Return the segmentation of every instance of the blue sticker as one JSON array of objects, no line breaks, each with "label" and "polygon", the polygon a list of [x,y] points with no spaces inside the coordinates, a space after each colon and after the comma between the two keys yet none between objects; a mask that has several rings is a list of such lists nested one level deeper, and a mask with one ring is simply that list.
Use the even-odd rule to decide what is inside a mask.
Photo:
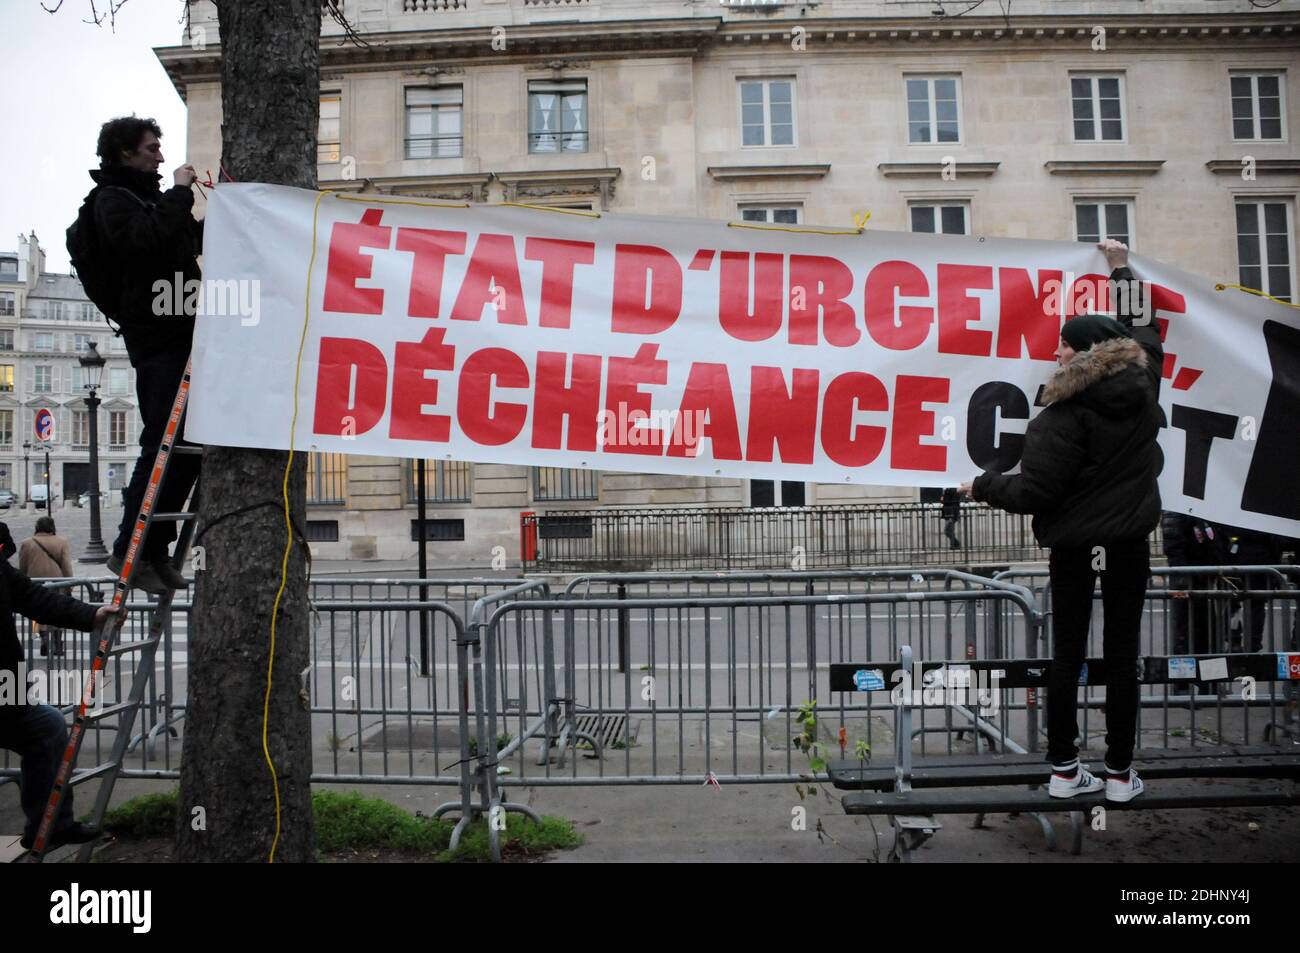
[{"label": "blue sticker", "polygon": [[1196,659],[1192,657],[1169,657],[1168,662],[1168,674],[1170,679],[1196,679]]},{"label": "blue sticker", "polygon": [[1088,666],[1086,660],[1082,665],[1078,681],[1078,684],[1082,685],[1086,685],[1088,680]]},{"label": "blue sticker", "polygon": [[866,691],[883,690],[885,686],[882,670],[864,670],[855,671],[853,678],[857,691]]}]

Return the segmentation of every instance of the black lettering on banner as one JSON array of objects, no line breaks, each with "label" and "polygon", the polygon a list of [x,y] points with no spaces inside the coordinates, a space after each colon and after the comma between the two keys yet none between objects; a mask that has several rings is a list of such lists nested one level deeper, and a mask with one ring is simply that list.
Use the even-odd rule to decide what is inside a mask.
[{"label": "black lettering on banner", "polygon": [[997,419],[1029,419],[1029,405],[1027,397],[1020,388],[1007,382],[996,381],[983,384],[974,391],[968,405],[967,450],[972,460],[979,469],[1005,473],[1018,463],[1022,454],[1024,439],[1023,435],[1012,433],[998,434]]},{"label": "black lettering on banner", "polygon": [[1172,426],[1186,431],[1186,444],[1184,466],[1183,495],[1204,500],[1209,458],[1212,442],[1216,438],[1231,439],[1235,436],[1238,420],[1236,416],[1174,404],[1172,410]]},{"label": "black lettering on banner", "polygon": [[1300,494],[1296,490],[1295,479],[1300,467],[1300,330],[1272,320],[1264,322],[1263,332],[1270,360],[1272,379],[1242,495],[1241,509],[1294,520],[1300,519]]}]

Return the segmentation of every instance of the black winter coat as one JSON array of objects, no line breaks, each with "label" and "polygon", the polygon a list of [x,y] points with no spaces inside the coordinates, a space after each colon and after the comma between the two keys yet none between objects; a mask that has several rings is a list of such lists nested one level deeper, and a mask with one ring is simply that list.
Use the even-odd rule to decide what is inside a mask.
[{"label": "black winter coat", "polygon": [[[1154,324],[1132,326],[1133,316],[1120,315],[1135,337],[1104,340],[1054,372],[1042,394],[1048,405],[1027,426],[1018,475],[986,472],[973,482],[972,497],[1015,513],[1033,514],[1033,530],[1040,545],[1047,547],[1089,546],[1149,535],[1160,521],[1161,508],[1157,477],[1163,461],[1156,437],[1165,420],[1157,400],[1164,353]],[[1116,280],[1132,278],[1128,269],[1118,269],[1110,276]]]},{"label": "black winter coat", "polygon": [[[13,690],[19,703],[25,702],[27,686],[18,679],[19,666],[24,656],[14,620],[14,612],[39,622],[62,628],[91,631],[94,627],[96,607],[36,583],[5,561],[0,559],[0,678],[11,683],[7,690]],[[0,724],[16,715],[16,705],[0,702]]]},{"label": "black winter coat", "polygon": [[[190,353],[195,316],[191,313],[175,313],[175,275],[181,274],[181,304],[187,299],[185,283],[202,277],[195,256],[201,252],[202,226],[192,216],[193,190],[178,185],[161,192],[158,175],[123,167],[89,172],[98,189],[94,205],[97,237],[101,248],[122,275],[120,305],[114,318],[119,324],[133,365],[157,353]],[[156,281],[167,282],[166,301],[172,313],[155,314]]]}]

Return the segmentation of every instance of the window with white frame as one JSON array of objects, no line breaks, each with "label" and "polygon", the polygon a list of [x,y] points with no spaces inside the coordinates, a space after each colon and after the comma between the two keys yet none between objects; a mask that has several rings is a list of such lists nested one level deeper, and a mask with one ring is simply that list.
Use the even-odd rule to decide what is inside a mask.
[{"label": "window with white frame", "polygon": [[1230,78],[1233,131],[1233,139],[1240,140],[1277,141],[1285,138],[1284,109],[1284,72],[1262,73],[1233,73]]},{"label": "window with white frame", "polygon": [[108,393],[111,395],[126,395],[129,391],[129,385],[128,370],[125,368],[116,367],[109,369],[109,386]]},{"label": "window with white frame", "polygon": [[936,76],[932,77],[906,77],[905,84],[907,101],[908,137],[909,143],[957,143],[961,141],[960,107],[959,103],[960,81],[958,76]]},{"label": "window with white frame", "polygon": [[0,316],[12,316],[15,314],[16,304],[15,306],[16,296],[14,292],[0,292]]},{"label": "window with white frame", "polygon": [[341,116],[341,94],[337,92],[321,93],[319,104],[318,135],[318,164],[340,162],[341,146],[340,126]]},{"label": "window with white frame", "polygon": [[964,235],[969,234],[969,202],[943,202],[941,203],[912,203],[909,207],[911,232]]},{"label": "window with white frame", "polygon": [[13,392],[14,388],[14,365],[0,365],[0,392]]},{"label": "window with white frame", "polygon": [[89,424],[89,411],[75,410],[72,413],[72,423],[73,445],[80,447],[88,446],[90,433]]},{"label": "window with white frame", "polygon": [[1125,198],[1108,198],[1104,199],[1084,198],[1075,200],[1075,237],[1078,242],[1099,243],[1104,237],[1117,240],[1132,248],[1132,200]]},{"label": "window with white frame", "polygon": [[45,302],[44,306],[45,316],[47,320],[61,321],[66,319],[64,309],[64,303],[61,301],[50,300]]},{"label": "window with white frame", "polygon": [[589,138],[587,81],[582,79],[559,81],[529,81],[529,153],[587,152]]},{"label": "window with white frame", "polygon": [[54,337],[52,332],[37,332],[34,336],[34,342],[33,346],[35,350],[53,350],[54,346]]},{"label": "window with white frame", "polygon": [[117,448],[126,446],[127,440],[127,413],[122,411],[112,411],[109,416],[110,424],[110,446]]},{"label": "window with white frame", "polygon": [[14,414],[14,410],[0,410],[0,446],[8,447],[12,445],[13,441],[13,434]]},{"label": "window with white frame", "polygon": [[767,206],[747,205],[740,207],[742,221],[775,224],[801,224],[802,205],[775,205]]},{"label": "window with white frame", "polygon": [[83,352],[88,349],[92,341],[92,337],[87,334],[74,334],[74,350],[77,352]]},{"label": "window with white frame", "polygon": [[0,351],[10,351],[14,350],[14,329],[0,329]]},{"label": "window with white frame", "polygon": [[1292,300],[1293,272],[1293,256],[1291,244],[1293,209],[1289,200],[1275,199],[1237,201],[1236,208],[1239,281],[1242,285],[1288,301]]},{"label": "window with white frame", "polygon": [[1072,74],[1070,78],[1074,140],[1080,142],[1121,141],[1125,138],[1122,76],[1118,74]]},{"label": "window with white frame", "polygon": [[416,159],[458,157],[463,155],[463,88],[459,86],[442,86],[437,88],[409,87],[405,89],[405,159]]},{"label": "window with white frame", "polygon": [[33,390],[37,393],[48,393],[52,392],[52,367],[47,365],[34,366]]},{"label": "window with white frame", "polygon": [[794,78],[776,79],[750,79],[739,81],[742,146],[788,146],[795,145]]}]

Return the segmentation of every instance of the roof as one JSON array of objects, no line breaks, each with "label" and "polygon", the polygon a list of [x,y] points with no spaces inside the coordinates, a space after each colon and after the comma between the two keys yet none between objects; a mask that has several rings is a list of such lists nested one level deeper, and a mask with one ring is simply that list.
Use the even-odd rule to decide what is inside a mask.
[{"label": "roof", "polygon": [[39,280],[28,296],[29,299],[69,299],[83,301],[89,300],[79,279],[73,275],[42,273]]}]

